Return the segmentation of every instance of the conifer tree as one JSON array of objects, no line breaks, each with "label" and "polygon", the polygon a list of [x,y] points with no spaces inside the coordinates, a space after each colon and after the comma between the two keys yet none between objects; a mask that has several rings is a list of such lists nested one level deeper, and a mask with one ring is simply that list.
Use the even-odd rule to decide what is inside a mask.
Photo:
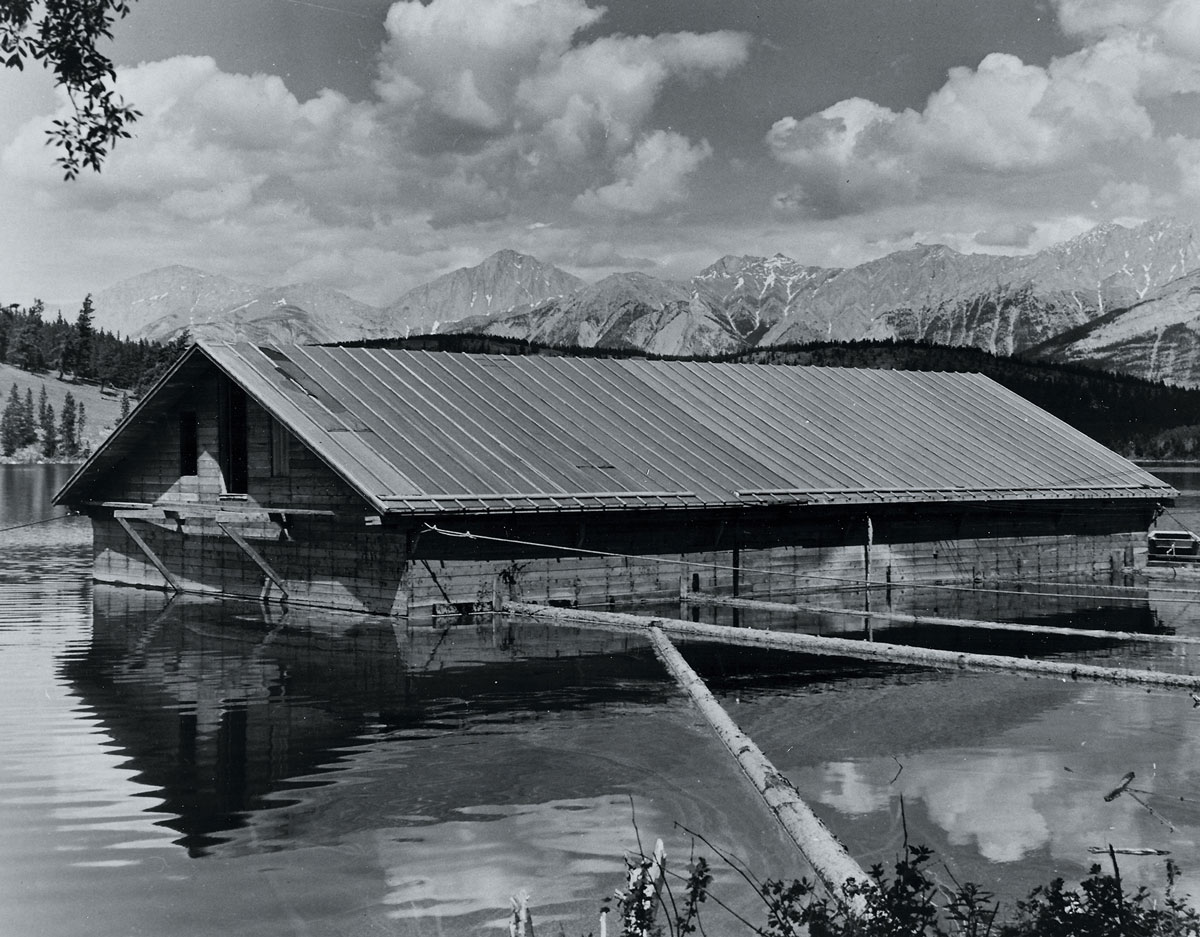
[{"label": "conifer tree", "polygon": [[120,401],[120,419],[123,420],[127,418],[131,410],[131,402],[128,393],[122,390]]},{"label": "conifer tree", "polygon": [[0,415],[0,448],[5,456],[11,456],[19,447],[19,440],[21,413],[22,407],[18,387],[14,382],[3,411]]},{"label": "conifer tree", "polygon": [[86,438],[86,424],[87,420],[85,406],[82,400],[77,404],[76,429],[75,437],[76,439],[76,453],[87,455],[88,449]]},{"label": "conifer tree", "polygon": [[43,457],[50,458],[58,453],[58,434],[55,422],[55,415],[53,406],[47,402],[45,410],[42,416],[42,437],[41,444]]},{"label": "conifer tree", "polygon": [[73,394],[68,391],[65,397],[59,425],[59,436],[61,451],[65,456],[76,456],[79,450],[77,434],[77,415],[76,402]]},{"label": "conifer tree", "polygon": [[54,365],[58,370],[58,379],[62,380],[66,370],[73,370],[77,351],[76,329],[65,321],[60,312],[55,324],[55,331],[58,337],[52,349],[52,360]]},{"label": "conifer tree", "polygon": [[93,324],[93,306],[90,292],[84,300],[75,324],[75,374],[80,377],[89,378],[93,376],[93,348],[95,340],[95,332]]},{"label": "conifer tree", "polygon": [[37,421],[34,400],[31,388],[27,388],[21,415],[21,447],[27,446],[37,442]]}]

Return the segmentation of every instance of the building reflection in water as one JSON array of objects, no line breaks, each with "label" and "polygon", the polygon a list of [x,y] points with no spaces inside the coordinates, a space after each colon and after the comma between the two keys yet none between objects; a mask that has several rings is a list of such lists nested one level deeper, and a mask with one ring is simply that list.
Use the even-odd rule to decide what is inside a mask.
[{"label": "building reflection in water", "polygon": [[141,782],[159,790],[164,824],[181,833],[179,843],[197,856],[237,837],[230,835],[253,821],[255,813],[295,804],[298,791],[332,783],[345,759],[382,739],[437,736],[492,719],[514,719],[550,696],[555,709],[661,699],[671,691],[639,639],[596,632],[576,632],[544,626],[483,623],[397,631],[390,619],[294,609],[283,612],[248,603],[178,599],[165,604],[157,592],[96,586],[91,646],[64,661],[64,674],[127,755]]}]

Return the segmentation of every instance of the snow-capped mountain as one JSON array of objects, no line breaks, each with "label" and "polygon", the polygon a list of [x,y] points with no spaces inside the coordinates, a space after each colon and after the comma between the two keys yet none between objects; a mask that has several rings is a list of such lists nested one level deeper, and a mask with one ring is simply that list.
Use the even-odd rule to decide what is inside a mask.
[{"label": "snow-capped mountain", "polygon": [[838,272],[794,307],[759,341],[762,345],[811,340],[818,335],[841,341],[859,338],[899,338],[978,347],[1000,354],[1014,354],[1098,317],[1113,308],[1136,302],[1200,264],[1200,246],[1191,227],[1160,218],[1134,228],[1106,224],[1039,253],[1018,257],[960,253],[941,245],[921,246]]},{"label": "snow-capped mountain", "polygon": [[1174,281],[1152,296],[1125,309],[1118,309],[1079,328],[1065,333],[1031,350],[1032,356],[1056,362],[1081,363],[1183,386],[1200,386],[1200,269]]},{"label": "snow-capped mountain", "polygon": [[452,331],[501,335],[548,344],[640,350],[658,354],[710,354],[736,350],[745,346],[722,312],[710,306],[688,285],[655,278],[642,273],[615,274],[560,298],[547,300],[530,308],[496,316],[464,319],[450,326]]},{"label": "snow-capped mountain", "polygon": [[960,253],[942,245],[921,245],[846,269],[806,266],[780,254],[770,257],[727,255],[687,281],[666,280],[641,273],[616,274],[591,284],[529,256],[506,250],[409,291],[384,310],[359,303],[343,294],[309,284],[270,288],[244,284],[187,267],[166,267],[123,282],[94,296],[97,326],[134,337],[167,338],[186,327],[199,337],[267,342],[324,341],[395,337],[441,330],[525,338],[542,343],[630,349],[673,355],[721,354],[751,347],[822,340],[905,339],[978,347],[999,354],[1050,355],[1188,383],[1200,379],[1190,372],[1195,296],[1180,278],[1200,272],[1200,243],[1190,226],[1156,219],[1133,228],[1107,224],[1037,254],[1016,257]]},{"label": "snow-capped mountain", "polygon": [[493,315],[536,304],[548,298],[567,295],[585,287],[584,281],[556,267],[511,250],[500,250],[475,267],[461,268],[407,292],[387,309],[384,317],[390,334],[399,336],[435,332],[449,324],[468,317]]},{"label": "snow-capped mountain", "polygon": [[998,354],[1016,354],[1105,314],[1109,309],[1141,300],[1182,274],[1200,266],[1200,247],[1190,227],[1159,219],[1132,229],[1109,224],[1038,254],[1018,257],[960,253],[942,245],[922,245],[844,270],[806,266],[786,257],[725,256],[686,283],[659,280],[644,274],[626,274],[608,278],[581,291],[517,311],[464,320],[448,328],[551,342],[638,349],[666,354],[717,354],[739,348],[821,340],[908,339],[979,347]]}]

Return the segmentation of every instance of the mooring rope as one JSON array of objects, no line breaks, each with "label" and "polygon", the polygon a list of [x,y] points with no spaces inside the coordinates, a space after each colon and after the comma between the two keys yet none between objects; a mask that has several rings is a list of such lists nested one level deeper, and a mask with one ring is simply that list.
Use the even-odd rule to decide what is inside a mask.
[{"label": "mooring rope", "polygon": [[0,528],[0,533],[36,526],[56,520],[60,520],[74,516],[73,512],[66,514],[49,516],[32,522]]}]

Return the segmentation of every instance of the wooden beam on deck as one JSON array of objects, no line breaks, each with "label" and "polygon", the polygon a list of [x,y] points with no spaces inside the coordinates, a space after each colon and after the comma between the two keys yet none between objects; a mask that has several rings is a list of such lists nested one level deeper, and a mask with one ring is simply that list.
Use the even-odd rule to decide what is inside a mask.
[{"label": "wooden beam on deck", "polygon": [[657,656],[674,679],[690,697],[784,829],[834,898],[839,901],[846,901],[844,887],[850,880],[869,881],[865,872],[804,801],[789,780],[775,768],[749,736],[742,732],[717,701],[704,682],[687,663],[660,628],[649,627],[649,634]]},{"label": "wooden beam on deck", "polygon": [[1200,637],[1155,633],[1132,632],[1036,625],[1010,622],[951,618],[882,611],[819,606],[748,599],[687,590],[681,594],[681,602],[773,612],[840,615],[859,619],[864,618],[908,624],[993,630],[1038,635],[1068,636],[1179,645],[1200,645]]},{"label": "wooden beam on deck", "polygon": [[1076,680],[1193,689],[1200,688],[1200,676],[1125,668],[1112,668],[1080,663],[1017,658],[1000,655],[958,652],[795,633],[702,624],[677,619],[545,606],[518,602],[504,602],[501,611],[541,620],[640,631],[657,626],[673,638],[691,639],[737,646],[754,647],[793,652],[959,670],[1054,676]]},{"label": "wooden beam on deck", "polygon": [[115,519],[133,541],[164,578],[169,586],[174,592],[179,593],[184,591],[175,577],[141,536],[133,528],[126,517],[116,514]]}]

